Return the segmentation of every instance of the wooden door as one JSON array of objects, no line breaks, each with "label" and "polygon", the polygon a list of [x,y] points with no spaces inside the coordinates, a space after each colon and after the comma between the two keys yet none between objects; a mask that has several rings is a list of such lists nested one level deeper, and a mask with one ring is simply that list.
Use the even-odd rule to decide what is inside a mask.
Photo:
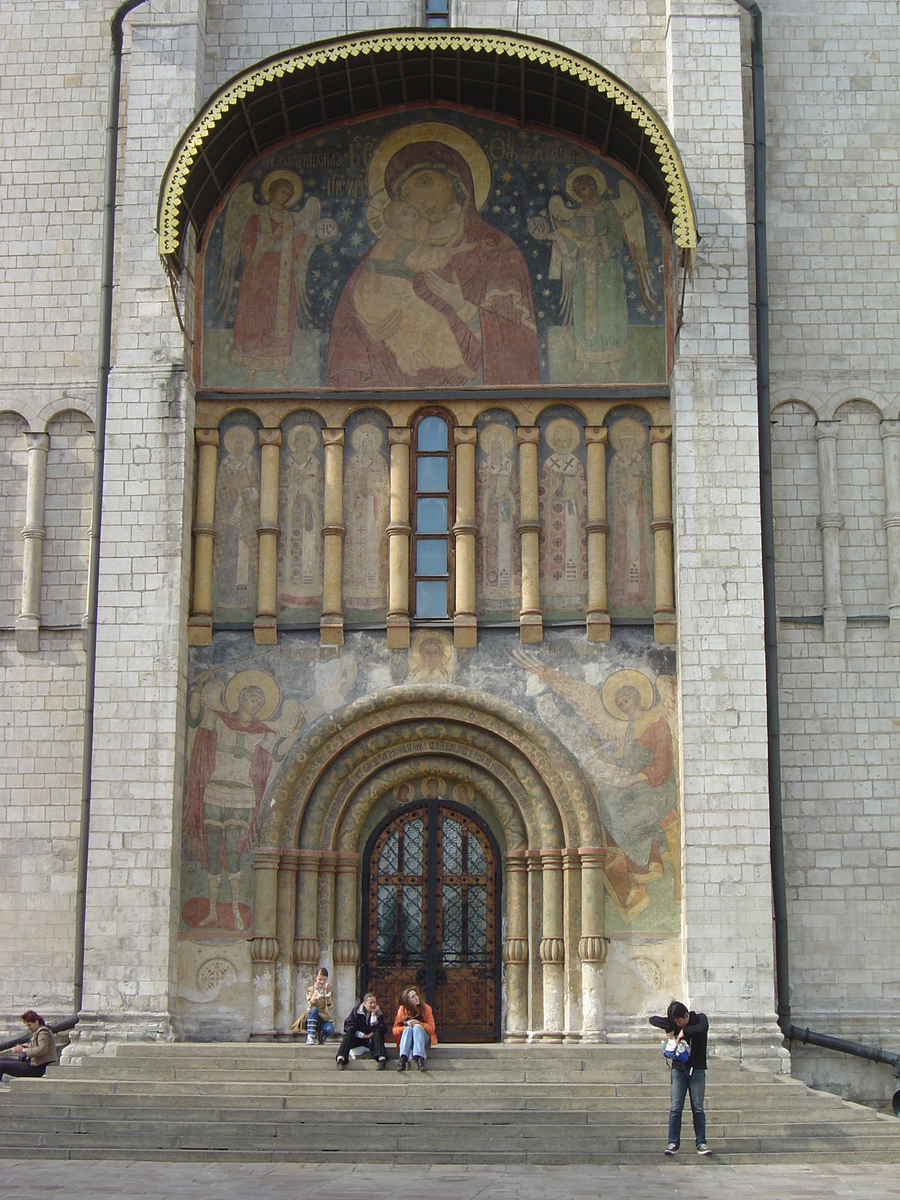
[{"label": "wooden door", "polygon": [[392,1019],[402,990],[413,983],[434,1010],[438,1037],[447,1041],[493,1041],[499,1037],[499,854],[492,835],[474,815],[454,805],[431,798],[397,810],[375,831],[367,847],[364,879],[365,905],[362,979],[366,989],[375,992]]}]

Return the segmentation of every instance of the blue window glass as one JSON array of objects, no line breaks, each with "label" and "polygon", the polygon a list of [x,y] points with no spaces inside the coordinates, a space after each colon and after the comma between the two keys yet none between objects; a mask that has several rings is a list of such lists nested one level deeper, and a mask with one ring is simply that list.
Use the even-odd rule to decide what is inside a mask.
[{"label": "blue window glass", "polygon": [[450,0],[425,0],[425,21],[427,27],[449,27],[449,6]]},{"label": "blue window glass", "polygon": [[418,534],[426,534],[445,533],[448,529],[448,502],[446,498],[438,497],[417,498],[416,507],[416,530]]},{"label": "blue window glass", "polygon": [[447,581],[428,581],[418,580],[416,584],[416,618],[444,618],[448,617],[447,604]]},{"label": "blue window glass", "polygon": [[420,452],[435,452],[448,451],[448,432],[446,422],[438,417],[427,417],[418,425],[417,438],[417,447]]},{"label": "blue window glass", "polygon": [[448,564],[447,541],[443,539],[429,539],[427,540],[418,540],[416,548],[416,575],[448,575]]},{"label": "blue window glass", "polygon": [[419,492],[448,492],[448,461],[445,456],[431,458],[419,458],[417,465],[417,487]]}]

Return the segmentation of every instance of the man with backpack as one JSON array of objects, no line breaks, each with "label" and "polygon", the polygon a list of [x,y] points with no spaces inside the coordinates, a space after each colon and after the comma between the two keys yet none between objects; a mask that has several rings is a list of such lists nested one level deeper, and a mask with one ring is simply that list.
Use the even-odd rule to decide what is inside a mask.
[{"label": "man with backpack", "polygon": [[[651,1025],[666,1032],[677,1043],[670,1054],[665,1054],[671,1066],[670,1105],[667,1147],[664,1154],[671,1157],[679,1150],[683,1110],[686,1095],[690,1096],[697,1153],[704,1156],[711,1153],[706,1141],[706,1120],[704,1107],[709,1021],[704,1013],[691,1011],[681,1002],[673,1000],[669,1005],[666,1016],[651,1016],[649,1020]],[[691,1050],[686,1061],[680,1061],[679,1044],[686,1042]]]}]

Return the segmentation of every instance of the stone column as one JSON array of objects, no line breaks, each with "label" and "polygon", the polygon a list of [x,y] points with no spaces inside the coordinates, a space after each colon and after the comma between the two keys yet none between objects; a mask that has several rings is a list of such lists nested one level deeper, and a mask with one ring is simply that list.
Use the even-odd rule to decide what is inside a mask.
[{"label": "stone column", "polygon": [[520,635],[522,643],[531,644],[541,642],[543,638],[542,617],[540,602],[540,560],[539,547],[540,525],[538,499],[538,471],[537,462],[539,431],[538,427],[520,427],[517,432],[519,452],[520,504],[520,519],[518,530],[521,540],[522,594],[520,618]]},{"label": "stone column", "polygon": [[608,608],[607,566],[607,539],[608,531],[606,489],[606,447],[609,430],[605,427],[587,427],[585,432],[587,451],[587,518],[588,579],[587,640],[591,642],[608,642],[610,638],[610,618]]},{"label": "stone column", "polygon": [[842,596],[840,533],[845,524],[840,511],[837,458],[837,442],[840,426],[840,421],[819,421],[816,426],[820,515],[817,523],[822,535],[825,642],[843,642],[846,632],[846,618]]},{"label": "stone column", "polygon": [[343,645],[342,568],[342,543],[344,534],[342,501],[344,429],[324,429],[323,434],[325,453],[324,535],[324,572],[323,611],[320,623],[320,636],[322,645]]},{"label": "stone column", "polygon": [[674,644],[676,640],[676,623],[674,599],[673,524],[672,515],[671,466],[671,427],[652,427],[650,432],[652,483],[652,501],[653,515],[651,525],[654,538],[655,566],[654,632],[657,643]]},{"label": "stone column", "polygon": [[335,1001],[347,1012],[357,994],[356,970],[361,950],[357,938],[357,885],[360,854],[353,852],[338,852],[336,858],[333,958],[335,978]]},{"label": "stone column", "polygon": [[257,644],[272,645],[277,644],[277,544],[278,534],[279,465],[282,434],[280,429],[259,429],[259,439],[261,451],[259,550],[259,568],[257,614],[254,624],[254,636]]},{"label": "stone column", "polygon": [[541,1040],[559,1042],[563,1041],[564,1017],[564,983],[565,951],[563,913],[562,853],[559,849],[541,850],[543,908],[542,915],[542,935],[539,952],[542,965],[543,1016]]},{"label": "stone column", "polygon": [[579,952],[582,924],[581,913],[582,903],[581,863],[579,849],[567,846],[562,852],[564,911],[565,966],[565,1004],[564,1019],[567,1043],[580,1041],[583,1022],[582,993],[582,966]]},{"label": "stone column", "polygon": [[582,1038],[586,1041],[605,1041],[605,1005],[603,965],[606,959],[608,939],[604,935],[604,870],[606,851],[600,847],[582,847],[579,851],[581,862],[582,904],[581,903],[582,934],[579,944],[579,953],[582,963],[582,983],[583,1015]]},{"label": "stone column", "polygon": [[220,440],[219,429],[197,429],[193,432],[198,449],[198,462],[195,522],[193,527],[194,541],[193,600],[188,625],[188,645],[210,645],[212,626],[212,582],[214,541],[215,537],[214,518],[217,460]]},{"label": "stone column", "polygon": [[388,433],[391,450],[391,497],[390,520],[387,531],[389,539],[389,609],[387,619],[387,645],[389,649],[407,649],[410,643],[409,598],[409,552],[411,528],[409,517],[410,504],[409,481],[411,431],[407,428],[391,428]]},{"label": "stone column", "polygon": [[254,854],[255,888],[253,936],[250,944],[253,1002],[251,1039],[271,1039],[275,1033],[275,997],[276,963],[279,956],[279,948],[276,932],[279,850],[272,848],[257,848]]},{"label": "stone column", "polygon": [[523,851],[505,855],[506,874],[505,885],[506,898],[505,909],[507,934],[502,946],[502,956],[505,967],[506,997],[507,1004],[506,1023],[503,1041],[521,1043],[527,1040],[528,1018],[528,916],[526,855]]},{"label": "stone column", "polygon": [[886,536],[888,571],[888,607],[890,623],[889,636],[892,641],[900,642],[900,420],[883,420],[881,426],[883,454],[885,505],[884,527]]},{"label": "stone column", "polygon": [[300,851],[292,849],[281,852],[277,884],[277,911],[276,934],[279,950],[276,962],[275,987],[275,1030],[278,1035],[289,1036],[295,1007],[294,996],[293,959],[297,893],[297,877],[300,864]]},{"label": "stone column", "polygon": [[41,593],[43,546],[45,536],[44,519],[47,465],[49,438],[47,433],[30,433],[26,434],[28,449],[26,516],[23,532],[23,561],[21,609],[16,621],[15,642],[19,652],[35,652],[39,650],[41,615]]},{"label": "stone column", "polygon": [[298,1004],[305,998],[305,989],[318,969],[320,951],[317,932],[318,900],[318,868],[320,856],[319,851],[299,850],[298,855],[298,866],[295,920],[295,935],[293,955],[294,965],[294,992]]},{"label": "stone column", "polygon": [[543,974],[540,950],[543,933],[542,913],[543,907],[541,851],[529,849],[526,853],[527,881],[528,960],[528,1000],[529,1038],[539,1038],[543,1026]]},{"label": "stone column", "polygon": [[475,566],[475,541],[477,530],[475,519],[475,465],[477,430],[473,427],[458,427],[453,431],[456,450],[456,519],[453,529],[455,540],[455,583],[456,601],[454,619],[454,645],[458,648],[473,649],[477,644],[476,591]]}]

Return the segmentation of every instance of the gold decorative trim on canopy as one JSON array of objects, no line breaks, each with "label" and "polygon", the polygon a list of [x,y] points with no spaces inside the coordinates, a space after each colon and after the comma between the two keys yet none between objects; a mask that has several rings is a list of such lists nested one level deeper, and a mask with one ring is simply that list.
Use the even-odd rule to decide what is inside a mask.
[{"label": "gold decorative trim on canopy", "polygon": [[[434,64],[440,59],[447,88],[452,88],[454,67],[457,93],[465,64],[495,58],[494,95],[500,63],[507,69],[519,65],[518,96],[507,86],[507,108],[496,107],[497,115],[510,114],[510,98],[517,100],[517,117],[526,122],[589,138],[592,130],[604,123],[608,144],[613,121],[591,107],[599,96],[629,120],[625,139],[638,166],[609,151],[638,174],[641,162],[652,161],[655,191],[671,225],[676,245],[690,254],[699,240],[689,186],[676,145],[663,121],[650,104],[610,72],[553,44],[499,32],[454,30],[395,30],[319,43],[273,57],[236,76],[208,101],[181,139],[167,167],[161,187],[158,210],[159,254],[170,268],[179,265],[188,221],[198,233],[216,202],[251,157],[234,148],[246,136],[257,155],[277,141],[338,119],[351,119],[375,112],[386,103],[375,69],[381,65],[397,74],[405,98],[408,90],[403,75],[403,56],[430,56],[430,94],[424,98],[436,108],[451,98],[436,89]],[[553,118],[557,92],[554,82],[552,98],[533,84],[550,76],[562,77],[584,93],[566,101],[570,116],[583,103],[584,115],[581,131]],[[329,110],[321,85],[321,72],[338,64],[346,74],[344,115]],[[319,85],[312,101],[297,102],[294,125],[284,100],[284,85],[307,71]],[[273,104],[260,121],[260,137],[248,111],[254,101],[272,92]],[[353,68],[368,64],[371,70],[352,83]],[[228,122],[242,117],[228,137]],[[421,97],[409,97],[408,103],[421,103]],[[472,91],[466,79],[466,99]]]}]

